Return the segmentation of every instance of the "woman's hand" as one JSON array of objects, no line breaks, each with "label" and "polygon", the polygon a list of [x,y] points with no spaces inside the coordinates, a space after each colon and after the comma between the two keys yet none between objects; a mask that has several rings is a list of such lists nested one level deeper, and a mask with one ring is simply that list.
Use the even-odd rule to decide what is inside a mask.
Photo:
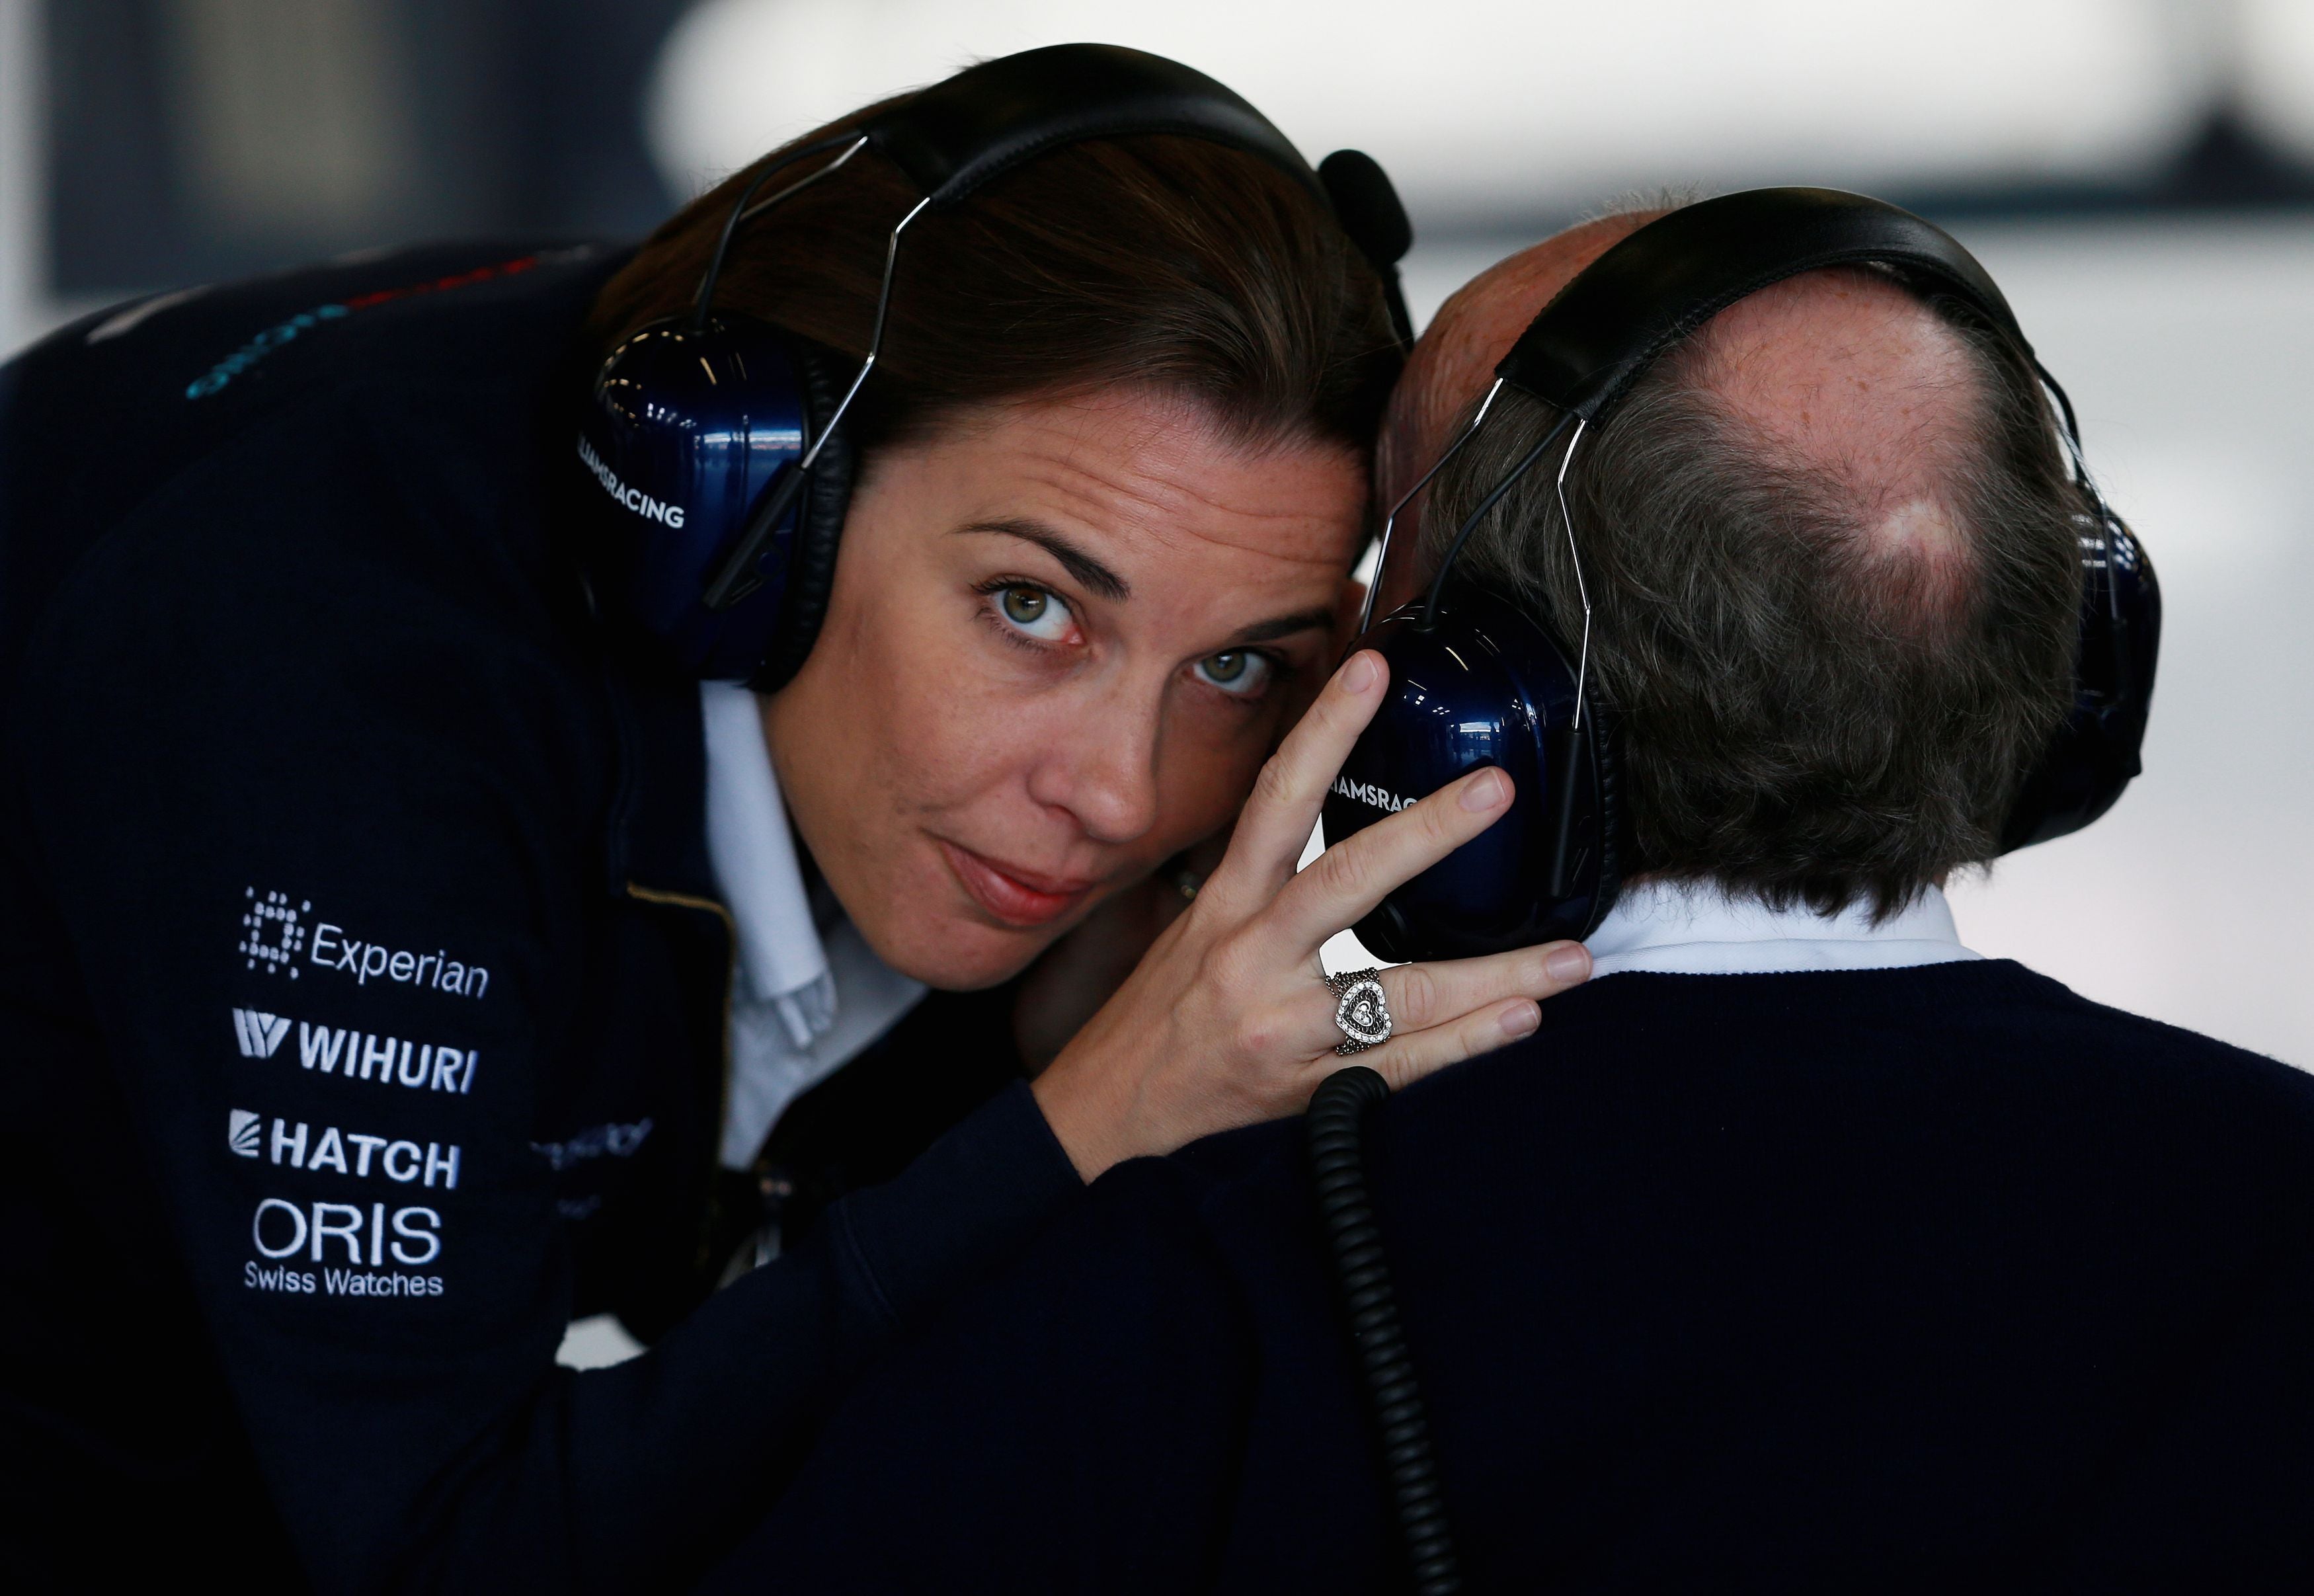
[{"label": "woman's hand", "polygon": [[[1032,1085],[1046,1117],[1085,1179],[1127,1158],[1165,1152],[1213,1132],[1301,1111],[1318,1082],[1341,1063],[1332,1050],[1343,1039],[1317,952],[1326,939],[1365,916],[1387,894],[1480,833],[1509,808],[1512,783],[1499,769],[1479,770],[1330,848],[1298,876],[1295,868],[1333,776],[1381,701],[1388,670],[1378,654],[1362,650],[1345,664],[1261,772],[1220,865],[1120,988]],[[1397,1088],[1453,1062],[1501,1047],[1539,1026],[1537,1001],[1588,978],[1589,957],[1578,943],[1559,942],[1486,957],[1392,968],[1380,974],[1396,1027],[1391,1040],[1357,1056]]]}]

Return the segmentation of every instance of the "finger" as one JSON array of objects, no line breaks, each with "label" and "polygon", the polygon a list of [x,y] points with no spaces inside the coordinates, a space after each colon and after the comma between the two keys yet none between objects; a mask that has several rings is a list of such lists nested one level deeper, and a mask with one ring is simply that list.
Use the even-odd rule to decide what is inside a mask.
[{"label": "finger", "polygon": [[1514,794],[1510,779],[1498,769],[1490,766],[1470,773],[1412,805],[1327,849],[1282,890],[1267,915],[1265,934],[1296,957],[1365,917],[1390,893],[1479,835],[1507,812]]},{"label": "finger", "polygon": [[[1544,1001],[1589,979],[1590,956],[1579,942],[1559,941],[1487,957],[1384,968],[1378,974],[1395,1030],[1410,1034],[1453,1021],[1477,1010],[1513,998]],[[1331,1006],[1325,1016],[1328,1027],[1333,1027]]]},{"label": "finger", "polygon": [[1318,818],[1327,789],[1357,738],[1381,704],[1389,670],[1379,653],[1362,649],[1343,664],[1261,771],[1213,879],[1224,894],[1241,894],[1266,903],[1292,876]]},{"label": "finger", "polygon": [[1532,1000],[1521,998],[1493,1004],[1444,1025],[1391,1038],[1390,1042],[1354,1055],[1354,1062],[1376,1069],[1394,1091],[1447,1065],[1502,1048],[1533,1033],[1540,1025],[1540,1009]]},{"label": "finger", "polygon": [[[1457,1019],[1474,1011],[1512,998],[1547,999],[1588,979],[1591,958],[1580,942],[1560,941],[1486,957],[1386,968],[1376,973],[1395,1032],[1409,1034]],[[1346,1035],[1335,1018],[1339,1000],[1330,988],[1322,986],[1297,1008],[1297,1019],[1287,1045],[1313,1056],[1339,1044]]]}]

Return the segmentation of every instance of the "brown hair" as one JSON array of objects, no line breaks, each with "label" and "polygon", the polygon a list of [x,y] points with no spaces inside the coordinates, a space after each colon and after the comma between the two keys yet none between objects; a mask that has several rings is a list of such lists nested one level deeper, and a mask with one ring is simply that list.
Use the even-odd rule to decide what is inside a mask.
[{"label": "brown hair", "polygon": [[[2069,707],[2081,578],[2075,519],[2085,507],[2059,456],[2049,408],[2029,364],[1957,301],[1928,299],[1965,345],[1975,382],[1966,445],[1943,477],[1939,498],[1969,547],[1956,604],[1935,605],[1912,573],[1865,554],[1870,511],[1835,475],[1778,454],[1729,416],[1706,384],[1705,331],[1662,359],[1605,423],[1585,437],[1565,487],[1594,604],[1590,680],[1621,725],[1626,800],[1641,872],[1831,912],[1861,901],[1885,918],[1955,869],[1994,858],[2009,807]],[[1527,473],[1474,533],[1457,570],[1528,605],[1570,647],[1583,622],[1555,492],[1555,454]],[[1434,485],[1423,537],[1434,568],[1447,536],[1559,418],[1544,402],[1506,389],[1488,426]]]},{"label": "brown hair", "polygon": [[[1166,135],[1065,145],[1003,175],[957,208],[917,220],[904,235],[883,353],[862,398],[855,439],[865,447],[923,428],[952,408],[1126,384],[1150,386],[1198,401],[1237,443],[1320,442],[1366,454],[1400,360],[1379,279],[1317,197],[1263,159],[1203,140]],[[858,358],[866,351],[889,230],[920,197],[897,170],[872,151],[742,226],[715,293],[717,311],[753,315]],[[650,237],[596,299],[587,331],[604,352],[644,325],[687,308],[729,208],[757,167],[749,167],[685,207]],[[796,142],[819,138],[874,114],[873,107]]]}]

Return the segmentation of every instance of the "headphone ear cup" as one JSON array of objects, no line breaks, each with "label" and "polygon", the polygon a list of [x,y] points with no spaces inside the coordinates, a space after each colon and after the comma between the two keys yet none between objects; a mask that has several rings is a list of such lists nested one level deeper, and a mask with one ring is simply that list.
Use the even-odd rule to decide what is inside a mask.
[{"label": "headphone ear cup", "polygon": [[2100,538],[2084,540],[2085,578],[2077,634],[2072,710],[2027,772],[2007,819],[2000,844],[2003,852],[2070,833],[2094,822],[2110,808],[2142,768],[2142,749],[2155,681],[2161,618],[2160,587],[2147,553],[2128,527],[2097,503]]},{"label": "headphone ear cup", "polygon": [[[763,665],[748,684],[757,692],[773,692],[791,680],[808,655],[824,623],[857,463],[848,427],[837,428],[821,448],[799,509],[781,617]],[[788,345],[813,437],[820,436],[856,369],[857,362],[809,340],[795,337]]]}]

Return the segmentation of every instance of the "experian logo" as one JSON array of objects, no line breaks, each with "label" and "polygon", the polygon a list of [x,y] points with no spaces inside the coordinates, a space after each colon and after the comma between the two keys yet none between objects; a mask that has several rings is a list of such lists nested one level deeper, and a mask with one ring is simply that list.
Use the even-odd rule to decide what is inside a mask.
[{"label": "experian logo", "polygon": [[1389,813],[1395,813],[1410,807],[1411,800],[1398,797],[1374,785],[1338,776],[1330,789],[1336,794]]},{"label": "experian logo", "polygon": [[343,927],[324,921],[314,926],[308,962],[316,966],[352,974],[359,985],[381,977],[397,983],[409,983],[480,1000],[485,995],[490,974],[486,968],[451,958],[442,950],[428,953],[393,949],[348,936]]},{"label": "experian logo", "polygon": [[685,512],[682,506],[667,504],[624,484],[601,459],[583,436],[578,442],[578,458],[609,495],[628,510],[676,529],[684,527]]}]

